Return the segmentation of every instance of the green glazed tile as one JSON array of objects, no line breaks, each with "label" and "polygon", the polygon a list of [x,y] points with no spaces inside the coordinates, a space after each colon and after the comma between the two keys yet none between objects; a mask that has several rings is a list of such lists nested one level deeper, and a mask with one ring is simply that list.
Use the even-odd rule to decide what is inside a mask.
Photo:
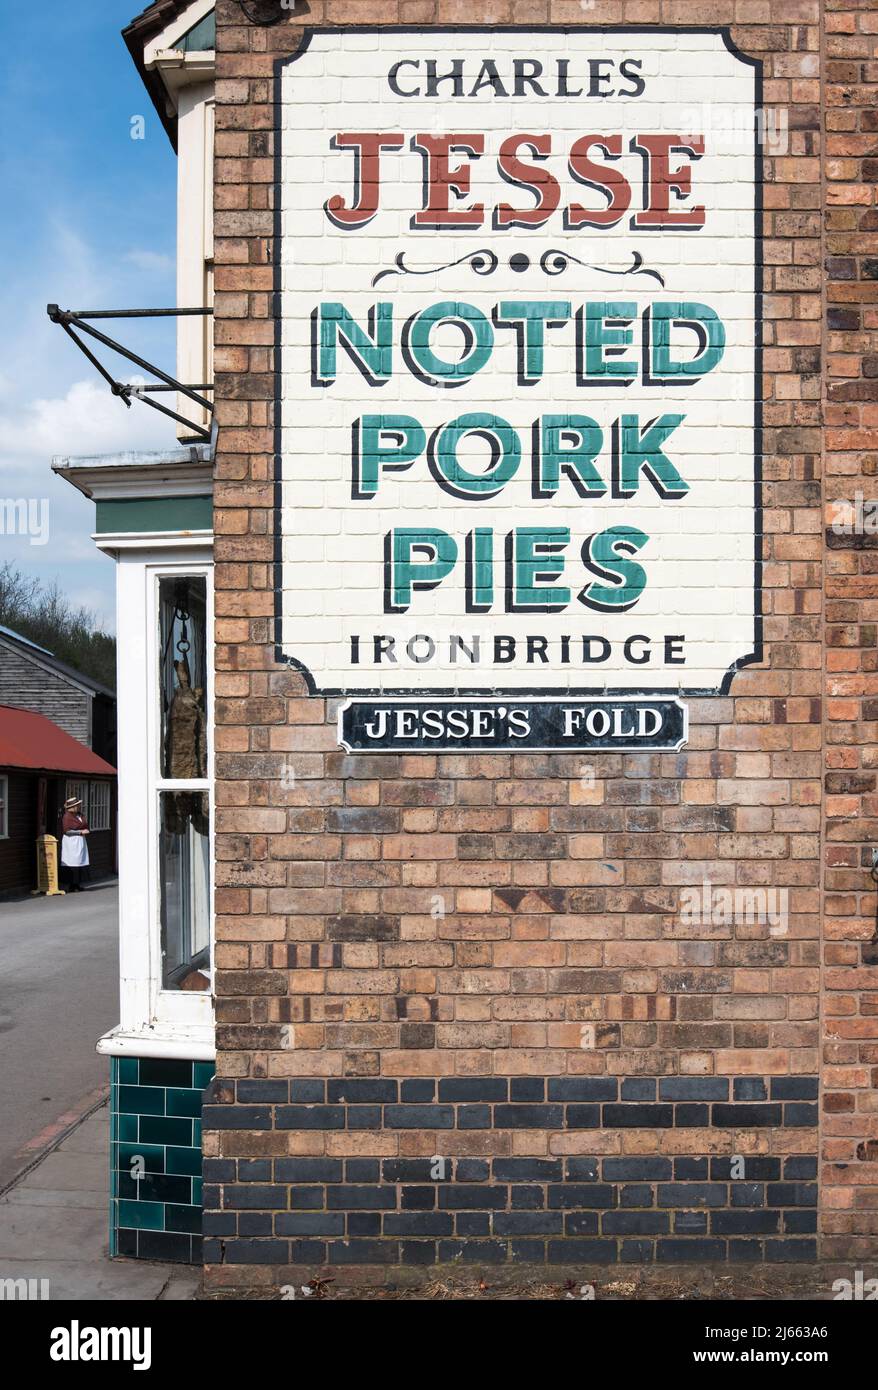
[{"label": "green glazed tile", "polygon": [[120,1113],[130,1113],[142,1115],[165,1115],[165,1091],[161,1088],[140,1086],[119,1086],[117,1105]]},{"label": "green glazed tile", "polygon": [[173,1059],[150,1058],[141,1060],[139,1072],[140,1084],[157,1087],[177,1087],[190,1088],[192,1084],[193,1062],[185,1060]]},{"label": "green glazed tile", "polygon": [[165,1230],[200,1234],[202,1227],[202,1212],[200,1206],[188,1206],[173,1204],[167,1204],[165,1208]]},{"label": "green glazed tile", "polygon": [[141,1202],[121,1199],[118,1203],[118,1225],[130,1228],[160,1231],[164,1229],[164,1204],[154,1202]]},{"label": "green glazed tile", "polygon": [[200,1149],[168,1146],[165,1151],[165,1171],[169,1174],[182,1174],[191,1176],[200,1177],[202,1170],[202,1155]]},{"label": "green glazed tile", "polygon": [[202,1107],[202,1099],[201,1092],[189,1089],[168,1089],[166,1093],[166,1114],[177,1116],[187,1116],[200,1119]]},{"label": "green glazed tile", "polygon": [[120,1143],[117,1147],[117,1157],[116,1166],[119,1171],[130,1176],[132,1171],[132,1160],[139,1156],[144,1159],[145,1171],[149,1172],[158,1173],[165,1171],[164,1157],[165,1153],[163,1146],[152,1144]]},{"label": "green glazed tile", "polygon": [[189,1119],[142,1115],[139,1124],[139,1138],[144,1142],[189,1147],[193,1147],[193,1129],[196,1122]]},{"label": "green glazed tile", "polygon": [[117,1118],[117,1136],[120,1142],[132,1142],[136,1143],[138,1138],[138,1116],[135,1114],[120,1114]]}]

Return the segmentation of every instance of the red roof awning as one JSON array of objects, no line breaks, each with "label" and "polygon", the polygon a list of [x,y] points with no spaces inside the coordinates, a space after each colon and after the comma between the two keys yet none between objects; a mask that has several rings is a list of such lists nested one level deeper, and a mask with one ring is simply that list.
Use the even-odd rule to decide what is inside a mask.
[{"label": "red roof awning", "polygon": [[0,767],[24,768],[96,776],[114,776],[117,770],[46,717],[31,711],[0,705]]}]

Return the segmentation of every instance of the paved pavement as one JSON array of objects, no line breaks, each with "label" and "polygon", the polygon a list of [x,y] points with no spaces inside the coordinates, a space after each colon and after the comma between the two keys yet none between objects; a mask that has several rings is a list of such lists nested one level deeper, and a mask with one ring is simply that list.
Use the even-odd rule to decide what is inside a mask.
[{"label": "paved pavement", "polygon": [[50,1300],[144,1300],[192,1298],[199,1284],[199,1271],[182,1266],[108,1258],[109,1168],[108,1060],[95,1053],[96,1040],[118,1022],[118,892],[115,883],[95,885],[81,894],[0,903],[0,1193],[0,1279],[47,1280]]},{"label": "paved pavement", "polygon": [[0,1198],[0,1281],[9,1279],[46,1280],[45,1295],[51,1300],[90,1301],[121,1301],[188,1300],[196,1296],[201,1272],[187,1266],[108,1258],[109,1113],[106,1102],[96,1112],[79,1124],[64,1140]]},{"label": "paved pavement", "polygon": [[80,894],[0,903],[0,1115],[0,1189],[82,1110],[88,1108],[108,1082],[108,1061],[94,1053],[99,1036],[118,1023],[118,891],[115,883],[95,886]]}]

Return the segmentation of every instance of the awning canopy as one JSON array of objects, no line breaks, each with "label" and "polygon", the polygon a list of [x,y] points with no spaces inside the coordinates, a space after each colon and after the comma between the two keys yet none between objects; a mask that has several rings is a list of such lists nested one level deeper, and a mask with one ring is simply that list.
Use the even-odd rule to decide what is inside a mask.
[{"label": "awning canopy", "polygon": [[22,768],[102,777],[115,776],[116,769],[59,727],[44,715],[0,704],[0,767]]}]

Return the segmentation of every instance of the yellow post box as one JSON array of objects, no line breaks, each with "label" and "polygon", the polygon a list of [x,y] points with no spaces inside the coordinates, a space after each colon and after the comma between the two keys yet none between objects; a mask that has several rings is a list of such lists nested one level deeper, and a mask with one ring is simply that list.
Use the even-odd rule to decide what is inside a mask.
[{"label": "yellow post box", "polygon": [[64,895],[64,890],[59,888],[58,867],[58,843],[57,838],[49,834],[43,834],[37,838],[37,866],[38,886],[33,895],[42,894],[49,896]]}]

